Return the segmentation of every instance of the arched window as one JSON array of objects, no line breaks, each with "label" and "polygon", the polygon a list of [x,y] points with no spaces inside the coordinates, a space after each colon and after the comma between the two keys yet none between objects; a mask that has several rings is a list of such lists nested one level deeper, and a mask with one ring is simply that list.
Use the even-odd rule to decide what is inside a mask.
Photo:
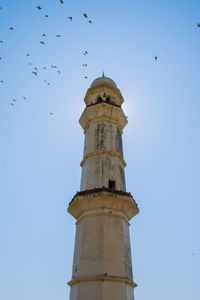
[{"label": "arched window", "polygon": [[102,100],[101,96],[98,96],[97,99],[97,103],[101,103],[102,101]]}]

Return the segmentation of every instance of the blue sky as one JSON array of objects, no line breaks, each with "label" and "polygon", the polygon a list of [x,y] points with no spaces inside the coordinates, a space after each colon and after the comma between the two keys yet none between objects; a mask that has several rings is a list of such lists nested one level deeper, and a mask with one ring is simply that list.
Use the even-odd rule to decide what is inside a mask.
[{"label": "blue sky", "polygon": [[[123,107],[129,122],[123,133],[124,158],[127,163],[126,172],[127,191],[131,192],[139,206],[141,212],[132,220],[130,228],[134,279],[139,286],[135,289],[135,300],[151,299],[161,300],[199,300],[200,289],[199,280],[200,276],[199,197],[200,144],[199,140],[200,110],[199,92],[200,48],[200,29],[196,26],[200,19],[200,1],[186,1],[127,1],[77,1],[65,0],[63,6],[57,0],[45,1],[1,0],[0,5],[0,38],[4,43],[0,45],[0,80],[5,81],[0,86],[0,225],[1,247],[0,298],[4,300],[69,299],[69,288],[66,283],[71,277],[75,230],[75,221],[67,212],[68,203],[79,189],[84,135],[78,121],[84,106],[83,98],[92,81],[104,72],[117,83],[125,100]],[[93,23],[89,24],[81,15],[86,12]],[[38,73],[37,78],[32,72],[36,66]],[[44,32],[45,45],[40,44]],[[51,65],[58,66],[59,73]],[[74,17],[72,23],[67,17]],[[43,7],[39,12],[37,5]],[[83,56],[85,50],[90,54]],[[158,62],[153,60],[158,55]],[[57,33],[63,37],[56,38]],[[81,67],[86,63],[88,67]]]}]

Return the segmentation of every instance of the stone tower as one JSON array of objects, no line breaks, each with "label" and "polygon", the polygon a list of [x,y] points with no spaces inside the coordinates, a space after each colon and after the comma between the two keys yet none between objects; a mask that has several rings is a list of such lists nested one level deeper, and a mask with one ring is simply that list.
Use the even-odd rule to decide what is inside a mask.
[{"label": "stone tower", "polygon": [[80,192],[77,193],[69,204],[68,212],[77,220],[76,225],[76,234],[72,278],[68,283],[71,287],[70,300],[134,300],[133,288],[137,285],[133,282],[129,230],[129,220],[138,213],[138,207],[130,193],[126,192],[125,178],[124,169],[126,165],[123,157],[122,140],[122,132],[127,123],[127,119],[121,107],[123,100],[121,93],[114,81],[108,78],[103,76],[94,80],[87,92],[84,100],[86,105],[79,121],[85,133],[85,139],[83,157],[81,164],[82,170]]}]

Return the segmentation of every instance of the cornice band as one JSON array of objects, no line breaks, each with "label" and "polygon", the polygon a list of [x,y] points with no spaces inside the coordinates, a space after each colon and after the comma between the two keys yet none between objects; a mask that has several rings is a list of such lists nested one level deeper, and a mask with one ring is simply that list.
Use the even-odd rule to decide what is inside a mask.
[{"label": "cornice band", "polygon": [[99,275],[101,276],[91,277],[79,277],[73,278],[70,282],[69,280],[68,285],[72,286],[80,282],[91,281],[111,281],[124,283],[129,285],[133,288],[134,288],[138,285],[136,283],[129,279],[124,277],[113,276],[105,275]]},{"label": "cornice band", "polygon": [[86,154],[80,164],[81,168],[83,166],[86,160],[90,157],[101,155],[105,155],[104,154],[112,156],[117,157],[120,159],[123,166],[126,167],[126,163],[123,158],[123,156],[118,153],[111,152],[104,150],[100,150],[102,151],[98,151],[89,153]]}]

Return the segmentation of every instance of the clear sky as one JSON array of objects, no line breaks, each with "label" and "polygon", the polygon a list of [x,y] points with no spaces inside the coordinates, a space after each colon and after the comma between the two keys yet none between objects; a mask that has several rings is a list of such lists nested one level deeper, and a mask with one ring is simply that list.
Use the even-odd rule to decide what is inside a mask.
[{"label": "clear sky", "polygon": [[[200,290],[200,220],[199,216],[200,206],[199,158],[200,148],[199,134],[200,120],[200,28],[196,27],[200,19],[200,0],[188,0],[138,0],[80,1],[64,0],[64,5],[57,0],[46,1],[0,0],[0,8],[0,53],[0,97],[0,287],[0,300],[64,300],[69,298],[69,288],[66,283],[71,279],[71,273],[75,232],[75,220],[67,212],[68,203],[79,189],[84,135],[78,121],[84,106],[83,98],[92,81],[104,72],[117,83],[125,100],[123,107],[129,122],[123,133],[124,158],[127,163],[126,172],[127,191],[131,192],[139,206],[140,212],[131,222],[130,226],[134,281],[139,285],[135,290],[135,300],[174,300],[199,300]],[[92,24],[90,25],[83,16],[86,12]],[[83,56],[85,49],[90,54]],[[43,9],[37,10],[39,4]]]}]

